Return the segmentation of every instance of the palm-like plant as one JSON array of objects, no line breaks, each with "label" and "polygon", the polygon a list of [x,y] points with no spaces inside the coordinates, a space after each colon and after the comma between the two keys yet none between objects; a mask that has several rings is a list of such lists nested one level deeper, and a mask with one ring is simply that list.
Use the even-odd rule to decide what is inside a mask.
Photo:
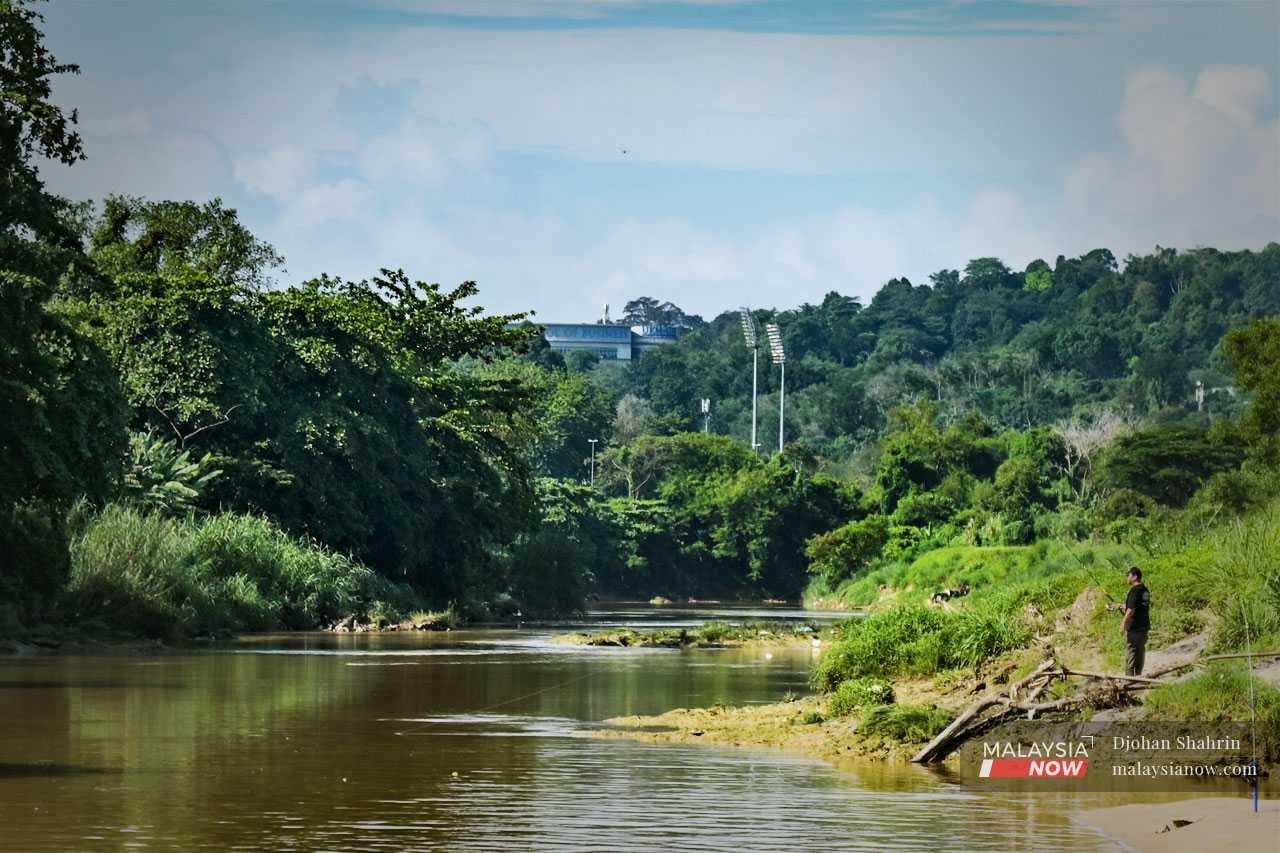
[{"label": "palm-like plant", "polygon": [[193,460],[189,450],[180,447],[175,440],[158,436],[151,432],[131,434],[124,483],[124,493],[128,499],[142,506],[175,515],[182,515],[192,510],[202,491],[208,484],[222,473],[221,469],[214,468],[211,453]]}]

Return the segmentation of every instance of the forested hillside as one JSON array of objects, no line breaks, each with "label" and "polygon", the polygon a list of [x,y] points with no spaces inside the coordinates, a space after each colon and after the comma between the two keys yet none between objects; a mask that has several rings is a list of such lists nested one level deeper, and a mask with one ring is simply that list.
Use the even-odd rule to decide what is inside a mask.
[{"label": "forested hillside", "polygon": [[[1016,273],[996,258],[973,259],[962,272],[944,269],[919,286],[901,278],[884,284],[867,305],[832,291],[817,305],[755,313],[759,320],[779,323],[787,350],[787,436],[838,458],[882,435],[892,407],[926,397],[937,403],[941,419],[950,424],[969,412],[980,412],[996,429],[1027,428],[1106,409],[1169,421],[1196,410],[1195,384],[1203,382],[1208,416],[1230,415],[1240,408],[1220,347],[1224,333],[1257,317],[1280,313],[1280,244],[1272,243],[1261,251],[1223,252],[1205,248],[1183,251],[1163,248],[1119,262],[1103,248],[1077,258],[1058,257],[1052,266],[1038,260]],[[745,439],[749,435],[751,364],[735,312],[725,314],[642,360],[627,378],[626,389],[687,428],[701,428],[697,399],[708,396],[713,402],[713,430]],[[778,370],[761,364],[761,430],[766,450],[776,433]]]}]

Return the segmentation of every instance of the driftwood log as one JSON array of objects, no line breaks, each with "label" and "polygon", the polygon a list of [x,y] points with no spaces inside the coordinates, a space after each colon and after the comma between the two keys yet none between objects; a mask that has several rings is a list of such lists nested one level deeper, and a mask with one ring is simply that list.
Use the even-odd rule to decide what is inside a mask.
[{"label": "driftwood log", "polygon": [[[1001,717],[1017,712],[1026,712],[1028,720],[1043,712],[1078,708],[1098,698],[1097,691],[1088,689],[1100,683],[1112,691],[1110,698],[1121,703],[1129,692],[1148,689],[1172,681],[1164,677],[1181,670],[1219,660],[1252,657],[1280,657],[1280,651],[1212,655],[1163,667],[1145,676],[1132,676],[1071,669],[1060,665],[1050,650],[1049,656],[1030,673],[1007,688],[980,697],[958,715],[956,719],[915,755],[911,760],[916,763],[926,763],[942,759],[959,745],[979,731],[987,729]],[[1042,702],[1038,699],[1056,680],[1065,682],[1071,678],[1083,678],[1075,693],[1060,698]],[[993,714],[985,713],[993,708],[1000,708]]]}]

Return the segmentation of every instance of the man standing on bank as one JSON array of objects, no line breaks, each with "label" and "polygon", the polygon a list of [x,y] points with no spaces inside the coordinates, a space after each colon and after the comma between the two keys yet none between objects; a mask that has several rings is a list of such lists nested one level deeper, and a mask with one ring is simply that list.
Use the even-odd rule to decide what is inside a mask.
[{"label": "man standing on bank", "polygon": [[1142,570],[1134,565],[1128,570],[1127,577],[1130,587],[1125,601],[1122,628],[1126,638],[1126,674],[1133,676],[1141,675],[1144,667],[1145,651],[1150,625],[1149,611],[1150,605],[1150,592],[1142,581]]}]

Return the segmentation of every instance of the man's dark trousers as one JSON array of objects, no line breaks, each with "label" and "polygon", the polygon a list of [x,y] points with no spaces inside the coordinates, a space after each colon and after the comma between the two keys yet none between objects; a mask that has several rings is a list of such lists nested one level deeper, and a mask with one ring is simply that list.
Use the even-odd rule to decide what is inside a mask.
[{"label": "man's dark trousers", "polygon": [[1126,634],[1126,654],[1125,658],[1127,674],[1133,676],[1141,675],[1145,661],[1145,649],[1148,637],[1148,630],[1128,630]]}]

